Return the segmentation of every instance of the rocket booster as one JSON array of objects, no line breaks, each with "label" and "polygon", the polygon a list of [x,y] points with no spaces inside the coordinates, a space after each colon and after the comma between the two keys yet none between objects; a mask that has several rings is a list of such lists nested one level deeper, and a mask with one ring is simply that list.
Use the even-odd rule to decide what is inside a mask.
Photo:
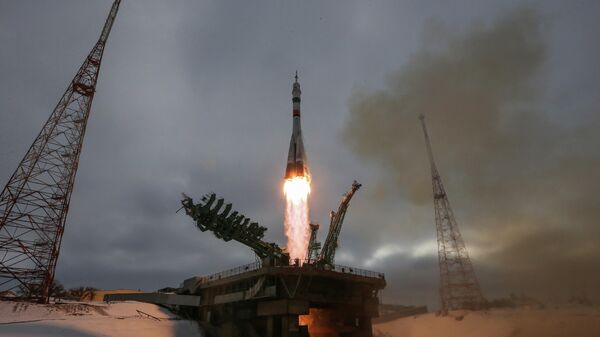
[{"label": "rocket booster", "polygon": [[285,179],[291,179],[295,177],[309,177],[309,173],[307,157],[305,151],[302,138],[300,111],[301,94],[300,85],[298,81],[298,74],[296,73],[292,93],[293,111],[292,115],[293,119],[293,126],[286,169]]}]

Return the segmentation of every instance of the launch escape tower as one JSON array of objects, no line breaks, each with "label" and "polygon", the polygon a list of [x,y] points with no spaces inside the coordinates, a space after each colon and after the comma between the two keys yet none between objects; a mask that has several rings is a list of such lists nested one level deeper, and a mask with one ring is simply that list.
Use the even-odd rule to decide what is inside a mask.
[{"label": "launch escape tower", "polygon": [[460,233],[439,173],[434,160],[430,141],[425,122],[424,114],[419,116],[425,139],[431,168],[435,218],[438,244],[438,255],[440,274],[440,290],[441,306],[443,311],[459,309],[480,309],[484,306],[485,302],[465,245]]},{"label": "launch escape tower", "polygon": [[26,154],[0,194],[0,292],[12,291],[41,302],[47,302],[50,288],[52,284],[79,159],[105,46],[119,8],[120,0],[115,0],[99,38]]}]

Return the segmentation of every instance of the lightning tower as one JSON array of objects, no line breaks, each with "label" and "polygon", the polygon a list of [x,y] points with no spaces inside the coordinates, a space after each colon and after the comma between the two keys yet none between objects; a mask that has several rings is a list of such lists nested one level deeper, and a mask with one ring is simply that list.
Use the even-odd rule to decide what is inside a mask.
[{"label": "lightning tower", "polygon": [[94,94],[105,45],[118,11],[121,0],[115,0],[99,38],[26,154],[0,194],[0,292],[12,291],[28,298],[47,303],[49,296],[49,290],[52,285],[63,233],[84,136]]},{"label": "lightning tower", "polygon": [[425,122],[424,114],[419,116],[424,134],[431,168],[435,217],[438,245],[438,256],[440,272],[440,292],[442,311],[461,309],[480,309],[484,306],[485,302],[465,245],[460,233],[439,173],[435,164],[431,145]]}]

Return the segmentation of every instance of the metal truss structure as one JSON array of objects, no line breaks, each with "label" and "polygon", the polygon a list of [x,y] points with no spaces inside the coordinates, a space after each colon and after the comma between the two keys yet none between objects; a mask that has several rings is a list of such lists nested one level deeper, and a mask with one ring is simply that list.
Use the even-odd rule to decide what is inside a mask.
[{"label": "metal truss structure", "polygon": [[4,188],[0,196],[0,293],[10,291],[24,297],[43,302],[48,302],[50,289],[53,282],[71,196],[86,128],[106,42],[118,11],[120,0],[115,0],[113,4],[99,39],[81,66],[47,121]]},{"label": "metal truss structure", "polygon": [[181,202],[186,214],[196,222],[196,226],[203,232],[208,231],[212,232],[216,237],[226,242],[233,240],[241,243],[252,249],[260,259],[268,258],[272,258],[279,261],[289,262],[289,257],[280,246],[274,243],[263,241],[264,236],[267,229],[236,211],[232,211],[232,203],[225,204],[225,200],[222,198],[217,199],[216,193],[210,193],[202,198],[200,203],[194,204],[194,200],[184,194]]},{"label": "metal truss structure", "polygon": [[330,224],[328,234],[320,252],[319,263],[333,265],[335,258],[335,254],[338,247],[339,236],[349,203],[355,193],[362,185],[355,181],[354,180],[351,190],[343,195],[342,199],[337,212],[333,211],[330,212]]},{"label": "metal truss structure", "polygon": [[434,160],[431,144],[425,123],[425,117],[421,114],[419,117],[424,134],[431,168],[434,204],[438,246],[438,256],[440,272],[440,294],[442,311],[461,309],[481,309],[486,303],[484,299],[464,242],[460,233],[439,173]]},{"label": "metal truss structure", "polygon": [[321,247],[321,243],[317,241],[317,235],[320,225],[315,223],[309,223],[311,233],[309,241],[306,261],[309,263],[313,263],[317,261]]}]

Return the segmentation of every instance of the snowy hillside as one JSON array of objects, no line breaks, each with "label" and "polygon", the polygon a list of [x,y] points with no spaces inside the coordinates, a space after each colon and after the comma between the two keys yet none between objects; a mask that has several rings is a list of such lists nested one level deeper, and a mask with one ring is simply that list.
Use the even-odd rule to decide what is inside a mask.
[{"label": "snowy hillside", "polygon": [[173,314],[158,306],[150,304],[134,302],[124,302],[108,304],[100,302],[82,303],[69,303],[45,305],[4,301],[0,301],[0,337],[101,337],[200,337],[201,335],[195,323],[183,320],[178,320]]}]

